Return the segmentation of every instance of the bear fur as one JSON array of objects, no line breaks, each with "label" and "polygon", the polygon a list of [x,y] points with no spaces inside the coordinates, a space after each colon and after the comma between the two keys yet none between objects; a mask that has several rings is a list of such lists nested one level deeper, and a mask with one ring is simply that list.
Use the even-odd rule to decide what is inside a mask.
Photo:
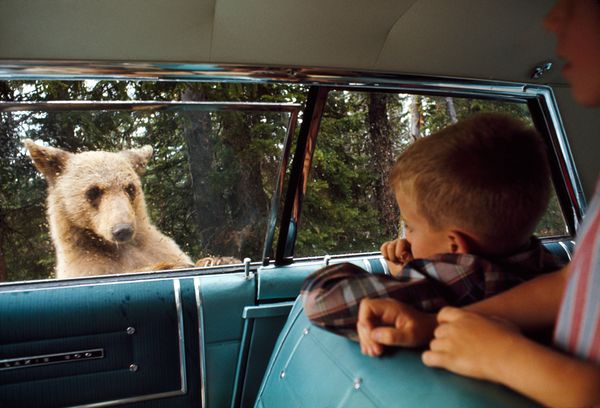
[{"label": "bear fur", "polygon": [[174,241],[160,232],[151,222],[148,216],[140,179],[153,152],[151,146],[117,152],[93,151],[74,153],[51,147],[41,146],[28,139],[23,141],[35,166],[44,176],[48,184],[47,203],[47,212],[51,236],[56,252],[56,278],[64,278],[136,272],[154,269],[154,265],[168,265],[172,267],[193,266],[191,259],[183,253]]}]

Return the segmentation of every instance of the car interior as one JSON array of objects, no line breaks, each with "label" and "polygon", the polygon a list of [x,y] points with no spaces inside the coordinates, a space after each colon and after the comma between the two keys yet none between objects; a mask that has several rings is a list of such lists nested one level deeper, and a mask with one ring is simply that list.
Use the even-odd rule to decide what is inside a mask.
[{"label": "car interior", "polygon": [[[400,234],[396,204],[386,191],[385,174],[391,160],[412,142],[480,111],[506,112],[536,128],[546,142],[553,187],[549,208],[535,232],[546,248],[566,262],[572,257],[575,236],[600,169],[598,160],[600,117],[597,109],[582,109],[572,99],[554,53],[553,37],[540,24],[553,0],[495,2],[470,0],[331,1],[117,0],[5,0],[0,3],[0,261],[0,407],[393,407],[530,407],[538,404],[501,386],[423,366],[418,349],[390,349],[379,359],[362,355],[356,343],[313,326],[303,314],[299,294],[303,279],[321,267],[348,261],[374,274],[391,274],[378,246]],[[195,260],[204,257],[231,257],[232,262],[59,279],[54,276],[54,250],[46,217],[46,181],[36,172],[21,141],[28,138],[45,145],[76,152],[91,150],[114,151],[151,145],[154,153],[141,180],[151,220]]]}]

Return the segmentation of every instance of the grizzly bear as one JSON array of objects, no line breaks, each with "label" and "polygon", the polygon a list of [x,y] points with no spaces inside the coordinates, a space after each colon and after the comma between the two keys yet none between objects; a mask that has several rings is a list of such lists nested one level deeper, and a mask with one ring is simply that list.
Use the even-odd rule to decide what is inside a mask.
[{"label": "grizzly bear", "polygon": [[56,278],[63,278],[135,272],[153,269],[153,265],[168,265],[172,267],[193,266],[191,259],[181,251],[174,241],[160,232],[151,222],[148,216],[140,179],[153,152],[151,146],[117,152],[94,151],[71,153],[57,148],[41,146],[28,139],[23,141],[35,166],[44,176],[48,184],[47,203],[47,212],[52,240],[56,251]]}]

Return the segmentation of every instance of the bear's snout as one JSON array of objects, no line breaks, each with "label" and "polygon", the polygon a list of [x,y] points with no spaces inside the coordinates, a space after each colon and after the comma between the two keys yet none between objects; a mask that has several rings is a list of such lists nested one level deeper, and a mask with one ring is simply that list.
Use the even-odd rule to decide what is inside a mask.
[{"label": "bear's snout", "polygon": [[132,224],[118,224],[113,227],[111,231],[114,239],[119,242],[125,242],[131,239],[133,235],[134,231]]}]

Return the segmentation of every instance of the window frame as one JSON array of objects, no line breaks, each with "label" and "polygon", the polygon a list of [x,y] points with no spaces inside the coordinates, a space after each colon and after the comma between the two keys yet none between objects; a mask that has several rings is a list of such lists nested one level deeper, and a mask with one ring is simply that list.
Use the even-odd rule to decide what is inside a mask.
[{"label": "window frame", "polygon": [[[551,152],[550,158],[553,182],[570,237],[574,235],[586,209],[586,202],[554,94],[551,87],[543,85],[460,78],[419,76],[377,72],[365,72],[297,67],[273,67],[227,64],[204,64],[143,62],[137,63],[90,61],[15,61],[5,60],[0,62],[0,80],[82,80],[86,79],[105,80],[163,80],[211,82],[268,82],[301,84],[310,86],[308,99],[304,109],[303,118],[311,117],[310,121],[303,120],[296,144],[296,153],[290,162],[288,147],[283,156],[276,186],[285,199],[283,210],[279,216],[272,211],[265,243],[272,242],[274,229],[279,225],[280,232],[272,260],[268,255],[271,245],[265,245],[262,265],[286,265],[294,262],[294,245],[297,233],[296,226],[300,217],[312,155],[328,90],[370,91],[485,99],[526,103],[529,108],[535,125],[546,140]],[[285,192],[283,193],[285,170],[289,161],[291,168]]]},{"label": "window frame", "polygon": [[418,81],[408,80],[402,84],[385,86],[375,83],[368,86],[364,84],[348,84],[343,86],[315,85],[311,88],[312,95],[307,100],[306,115],[312,118],[310,126],[303,126],[299,135],[288,188],[284,210],[280,223],[281,231],[276,252],[275,265],[287,265],[294,262],[294,248],[300,216],[315,146],[318,141],[318,131],[329,91],[336,90],[349,90],[357,92],[382,92],[483,99],[497,101],[525,103],[528,108],[535,126],[542,136],[549,150],[552,181],[567,228],[567,235],[547,239],[573,237],[581,221],[586,208],[586,202],[553,93],[550,87],[472,81],[466,85],[463,81],[440,83],[423,79]]}]

